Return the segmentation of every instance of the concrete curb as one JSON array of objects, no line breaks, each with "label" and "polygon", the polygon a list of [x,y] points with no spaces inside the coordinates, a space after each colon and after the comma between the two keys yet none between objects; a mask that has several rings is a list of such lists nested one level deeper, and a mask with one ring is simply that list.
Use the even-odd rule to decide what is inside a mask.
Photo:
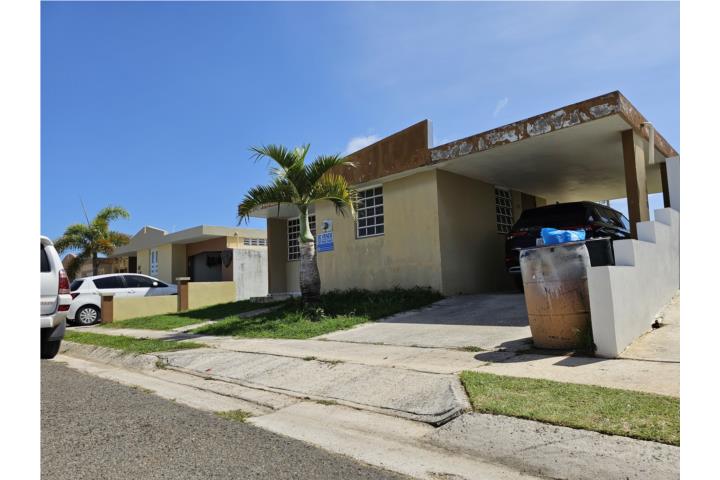
[{"label": "concrete curb", "polygon": [[62,343],[59,353],[78,358],[99,363],[136,370],[153,370],[158,368],[158,362],[162,362],[159,356],[148,354],[134,354],[111,348],[73,342],[64,340]]}]

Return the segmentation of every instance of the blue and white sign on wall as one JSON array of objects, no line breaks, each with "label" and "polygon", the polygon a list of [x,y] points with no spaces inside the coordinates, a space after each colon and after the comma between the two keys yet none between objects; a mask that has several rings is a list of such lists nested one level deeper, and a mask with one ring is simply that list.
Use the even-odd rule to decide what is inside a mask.
[{"label": "blue and white sign on wall", "polygon": [[334,250],[334,246],[333,231],[326,232],[317,234],[317,252],[326,252]]},{"label": "blue and white sign on wall", "polygon": [[334,242],[332,224],[332,220],[324,220],[321,225],[322,232],[317,235],[317,241],[316,246],[318,252],[326,252],[334,250]]}]

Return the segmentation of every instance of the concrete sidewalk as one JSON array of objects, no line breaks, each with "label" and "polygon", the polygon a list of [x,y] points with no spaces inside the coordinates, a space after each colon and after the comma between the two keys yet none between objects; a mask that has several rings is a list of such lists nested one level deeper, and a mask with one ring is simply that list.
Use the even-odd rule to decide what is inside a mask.
[{"label": "concrete sidewalk", "polygon": [[157,356],[165,362],[167,368],[203,377],[304,398],[310,398],[338,403],[366,410],[379,412],[435,425],[442,424],[471,408],[460,381],[456,376],[416,372],[408,370],[346,363],[330,363],[309,358],[302,359],[272,355],[234,352],[220,349],[193,349],[183,351],[158,353]]},{"label": "concrete sidewalk", "polygon": [[140,338],[191,340],[222,350],[235,352],[261,354],[299,359],[310,358],[328,362],[336,362],[440,374],[451,374],[466,370],[474,370],[503,375],[546,379],[572,383],[594,385],[675,396],[679,396],[680,363],[624,359],[608,359],[585,357],[543,355],[531,353],[496,351],[468,352],[455,349],[410,347],[404,346],[368,344],[325,340],[248,339],[214,336],[204,336],[168,331],[125,329],[88,328],[84,330],[107,335],[122,335]]},{"label": "concrete sidewalk", "polygon": [[[75,369],[125,384],[152,390],[154,394],[200,409],[218,412],[240,408],[253,414],[248,421],[256,426],[319,446],[364,462],[416,477],[434,480],[439,478],[491,480],[509,480],[531,478],[557,478],[587,480],[644,479],[672,480],[679,477],[679,448],[655,443],[579,430],[508,417],[467,413],[438,428],[420,422],[340,405],[315,402],[305,399],[156,367],[155,362],[124,360],[122,364],[135,366],[130,369],[82,360],[72,356],[61,355],[56,359]],[[87,354],[90,350],[71,347],[66,353]],[[105,354],[102,359],[117,363],[119,359]]]}]

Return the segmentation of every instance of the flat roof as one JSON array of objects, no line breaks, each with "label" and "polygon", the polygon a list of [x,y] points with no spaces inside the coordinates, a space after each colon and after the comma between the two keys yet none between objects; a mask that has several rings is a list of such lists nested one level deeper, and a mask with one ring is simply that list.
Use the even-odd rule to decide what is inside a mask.
[{"label": "flat roof", "polygon": [[[393,134],[348,156],[355,166],[337,169],[355,187],[390,181],[427,170],[442,170],[556,201],[603,200],[626,197],[621,132],[632,129],[646,151],[648,147],[649,130],[641,125],[648,121],[618,90],[565,106],[550,111],[437,146],[430,146],[431,129],[430,122],[425,120]],[[677,157],[678,153],[656,129],[654,134],[655,164],[646,163],[648,192],[661,192],[660,165],[668,158]],[[265,218],[297,216],[295,207],[274,205],[254,210],[253,216]]]},{"label": "flat roof", "polygon": [[237,236],[241,238],[267,238],[266,230],[258,229],[204,225],[194,227],[171,233],[164,230],[148,226],[143,228],[131,238],[129,243],[116,249],[110,257],[122,256],[135,254],[139,250],[154,248],[161,245],[168,244],[185,244],[198,242],[220,237],[230,237]]}]

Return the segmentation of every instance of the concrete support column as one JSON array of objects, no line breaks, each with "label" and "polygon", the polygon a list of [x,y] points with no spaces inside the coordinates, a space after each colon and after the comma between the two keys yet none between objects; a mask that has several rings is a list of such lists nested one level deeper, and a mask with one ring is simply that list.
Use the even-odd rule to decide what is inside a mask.
[{"label": "concrete support column", "polygon": [[632,237],[637,239],[637,223],[649,220],[649,212],[647,188],[646,181],[645,154],[641,138],[631,129],[621,132],[627,197],[629,219],[631,226]]},{"label": "concrete support column", "polygon": [[177,310],[180,312],[187,311],[189,303],[189,285],[190,277],[176,277],[176,282],[178,294]]},{"label": "concrete support column", "polygon": [[112,323],[114,316],[113,305],[114,293],[104,293],[101,297],[101,323]]}]

